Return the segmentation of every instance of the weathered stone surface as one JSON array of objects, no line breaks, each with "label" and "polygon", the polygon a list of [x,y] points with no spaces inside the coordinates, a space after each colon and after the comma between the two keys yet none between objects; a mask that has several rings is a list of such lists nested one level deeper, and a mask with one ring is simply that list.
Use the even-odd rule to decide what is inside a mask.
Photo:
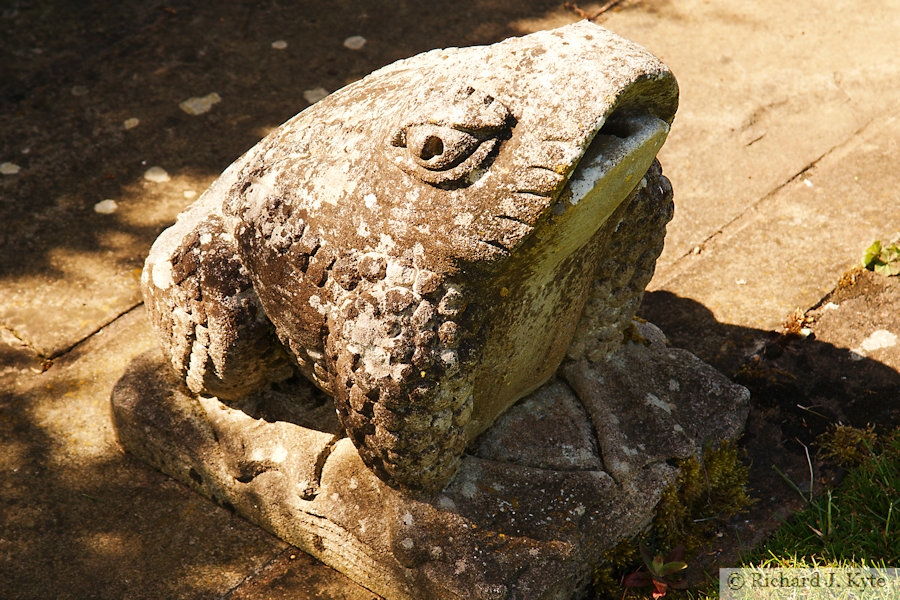
[{"label": "weathered stone surface", "polygon": [[[574,399],[569,388],[562,382],[557,381],[543,386],[516,404],[498,419],[489,436],[480,436],[470,449],[471,453],[481,458],[499,462],[508,462],[513,459],[519,464],[538,468],[564,470],[580,469],[584,470],[602,469],[590,420],[586,418],[584,406]],[[520,440],[524,437],[533,437],[535,429],[542,431],[543,436],[535,440],[535,444],[523,447]]]},{"label": "weathered stone surface", "polygon": [[[650,351],[637,344],[627,344],[609,359],[593,364],[583,361],[566,364],[562,370],[564,377],[583,401],[595,429],[606,469],[619,483],[634,479],[646,467],[675,456],[701,455],[704,443],[732,438],[748,416],[749,394],[746,389],[734,386],[713,368],[685,350],[668,348],[659,329],[648,323],[641,323],[637,329]],[[723,405],[711,406],[697,398],[716,398]]]},{"label": "weathered stone surface", "polygon": [[572,358],[592,344],[592,360],[616,348],[653,270],[672,211],[671,188],[653,159],[667,135],[677,104],[677,86],[670,71],[648,52],[591,23],[584,22],[487,46],[433,51],[389,65],[321,100],[280,127],[230,167],[153,247],[142,276],[144,296],[167,357],[192,391],[236,399],[297,369],[333,398],[342,424],[368,466],[389,483],[406,489],[435,491],[453,475],[464,447],[516,401],[551,378],[575,336]]},{"label": "weathered stone surface", "polygon": [[112,400],[116,429],[126,449],[337,569],[388,599],[514,598],[569,599],[585,589],[589,571],[598,563],[601,552],[645,527],[662,492],[678,472],[665,461],[699,454],[703,447],[737,435],[747,414],[747,392],[685,352],[665,347],[660,332],[650,325],[638,325],[639,335],[602,360],[570,362],[561,371],[572,386],[557,378],[523,399],[477,439],[449,486],[434,494],[412,498],[388,486],[369,470],[348,438],[334,435],[334,416],[322,412],[328,398],[299,377],[244,401],[252,415],[214,398],[189,394],[156,350],[135,360],[114,390]]}]

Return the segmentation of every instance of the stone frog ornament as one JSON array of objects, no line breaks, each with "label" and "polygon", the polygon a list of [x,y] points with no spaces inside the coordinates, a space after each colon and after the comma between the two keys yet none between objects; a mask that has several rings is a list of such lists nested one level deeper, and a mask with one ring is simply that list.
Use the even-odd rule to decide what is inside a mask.
[{"label": "stone frog ornament", "polygon": [[668,69],[647,51],[587,21],[486,46],[432,51],[389,65],[338,91],[292,118],[230,166],[153,246],[141,277],[146,304],[168,360],[194,393],[237,399],[299,371],[332,397],[341,423],[364,461],[383,481],[406,490],[437,491],[451,478],[467,445],[514,403],[550,378],[565,358],[598,360],[620,344],[662,248],[665,226],[672,214],[671,188],[654,159],[665,139],[677,105],[677,84]]}]

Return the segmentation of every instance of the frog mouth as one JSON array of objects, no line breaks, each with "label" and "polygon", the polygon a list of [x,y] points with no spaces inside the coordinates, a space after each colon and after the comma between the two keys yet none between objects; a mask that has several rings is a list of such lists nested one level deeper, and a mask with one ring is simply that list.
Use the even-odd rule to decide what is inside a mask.
[{"label": "frog mouth", "polygon": [[665,140],[670,128],[667,122],[650,114],[618,114],[614,112],[603,123],[576,165],[553,206],[551,221],[553,229],[558,232],[554,237],[559,244],[553,254],[564,256],[585,244],[622,202],[639,186]]},{"label": "frog mouth", "polygon": [[566,184],[570,192],[566,199],[572,205],[578,205],[606,181],[620,179],[626,184],[636,184],[635,175],[643,176],[666,139],[670,127],[668,123],[650,114],[619,116],[615,113],[606,119],[577,164]]}]

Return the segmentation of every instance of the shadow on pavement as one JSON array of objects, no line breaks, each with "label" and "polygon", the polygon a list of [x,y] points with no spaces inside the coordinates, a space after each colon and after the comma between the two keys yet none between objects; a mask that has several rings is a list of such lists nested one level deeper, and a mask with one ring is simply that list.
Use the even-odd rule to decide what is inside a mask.
[{"label": "shadow on pavement", "polygon": [[717,322],[711,311],[698,302],[664,291],[647,293],[638,314],[656,324],[667,334],[671,345],[689,350],[751,390],[754,407],[779,411],[787,437],[808,443],[831,422],[861,427],[871,423],[884,428],[900,426],[900,372],[876,360],[852,355],[848,349],[815,339],[815,333],[805,338]]}]

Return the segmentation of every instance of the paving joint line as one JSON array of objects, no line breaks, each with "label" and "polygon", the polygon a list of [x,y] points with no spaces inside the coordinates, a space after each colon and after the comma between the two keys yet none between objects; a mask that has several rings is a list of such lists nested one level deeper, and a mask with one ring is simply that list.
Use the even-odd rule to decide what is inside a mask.
[{"label": "paving joint line", "polygon": [[0,324],[0,329],[6,331],[16,339],[21,345],[35,353],[39,358],[45,358],[28,340],[23,337],[14,329],[4,324]]},{"label": "paving joint line", "polygon": [[223,595],[217,598],[216,600],[229,600],[244,584],[249,582],[254,578],[287,554],[301,552],[293,546],[289,545],[286,548],[276,554],[262,565],[246,576],[232,588]]},{"label": "paving joint line", "polygon": [[20,342],[21,344],[30,348],[31,347],[27,340],[26,340],[20,335],[12,328],[6,325],[0,324],[0,328],[8,332]]},{"label": "paving joint line", "polygon": [[[735,223],[753,211],[758,209],[760,205],[771,198],[780,191],[798,179],[813,168],[823,159],[842,147],[848,144],[858,136],[875,121],[876,116],[867,121],[844,139],[834,145],[783,182],[779,184],[709,235],[702,241],[676,259],[671,265],[672,271],[688,257],[702,253],[707,245],[722,234]],[[663,285],[675,277],[675,272],[662,282]]]},{"label": "paving joint line", "polygon": [[121,318],[127,315],[143,305],[143,302],[138,302],[117,315],[82,338],[67,347],[52,353],[48,356],[40,354],[38,355],[49,361],[53,361],[66,355],[79,346],[83,344],[108,327],[113,324]]},{"label": "paving joint line", "polygon": [[[809,308],[805,310],[804,314],[807,314],[818,309],[823,307],[827,301],[829,301],[842,285],[841,282],[845,276],[857,270],[861,273],[864,269],[858,262],[843,273],[841,275],[838,280],[829,291],[824,294],[818,301]],[[855,278],[853,282],[855,285]]]}]

